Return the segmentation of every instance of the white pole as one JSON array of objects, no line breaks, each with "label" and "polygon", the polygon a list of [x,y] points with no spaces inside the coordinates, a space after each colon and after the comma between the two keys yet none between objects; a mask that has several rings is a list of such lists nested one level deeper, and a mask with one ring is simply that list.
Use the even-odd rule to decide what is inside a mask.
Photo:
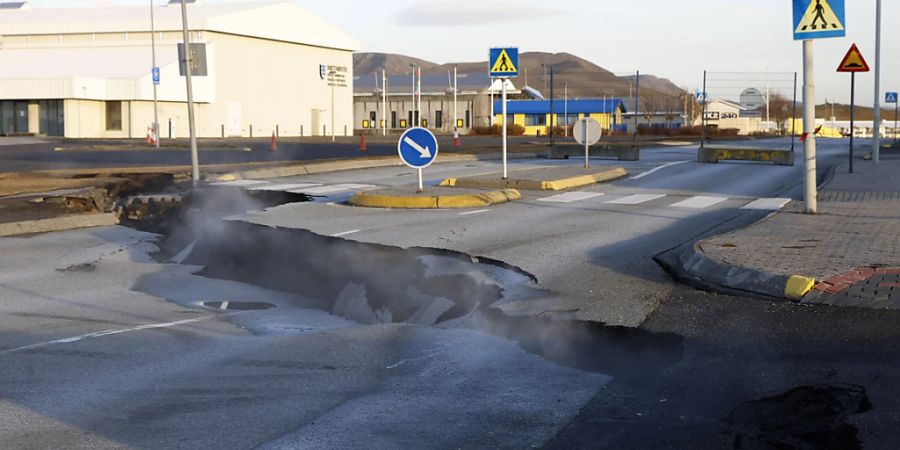
[{"label": "white pole", "polygon": [[494,102],[493,85],[494,81],[495,80],[491,79],[491,84],[489,89],[490,103],[490,109],[489,126],[493,126],[494,122],[495,111],[494,110]]},{"label": "white pole", "polygon": [[873,143],[874,147],[873,154],[873,159],[876,164],[880,164],[880,157],[881,137],[880,133],[881,115],[881,88],[880,84],[881,76],[881,42],[882,4],[881,0],[876,0],[876,42],[874,70],[875,82],[874,97],[875,95],[874,104]]},{"label": "white pole", "polygon": [[423,171],[420,167],[418,170],[418,189],[417,193],[422,193],[423,191]]},{"label": "white pole", "polygon": [[183,32],[184,69],[186,81],[187,96],[188,104],[188,114],[192,167],[192,177],[193,185],[196,186],[199,182],[199,162],[195,124],[192,84],[191,71],[192,66],[191,61],[190,40],[188,28],[187,11],[185,0],[181,0],[181,5]]},{"label": "white pole", "polygon": [[416,118],[416,72],[415,65],[411,65],[412,73],[412,95],[411,114],[411,118],[408,128],[411,128],[415,126]]},{"label": "white pole", "polygon": [[568,98],[567,87],[567,83],[565,83],[564,86],[564,118],[565,122],[564,127],[564,133],[565,137],[568,137],[568,110],[567,106]]},{"label": "white pole", "polygon": [[383,92],[382,97],[382,128],[383,136],[386,136],[387,120],[387,83],[386,72],[387,71],[383,70],[382,79],[382,88]]},{"label": "white pole", "polygon": [[502,117],[501,121],[502,131],[502,152],[503,180],[508,180],[507,165],[507,100],[506,79],[501,79],[502,87]]},{"label": "white pole", "polygon": [[336,71],[332,70],[329,74],[331,85],[331,134],[332,142],[335,142],[335,105],[335,87]]},{"label": "white pole", "polygon": [[813,49],[813,40],[803,40],[803,49],[804,80],[803,89],[803,130],[806,137],[804,143],[805,165],[804,190],[805,212],[811,214],[817,213],[816,156],[815,113],[815,91]]},{"label": "white pole", "polygon": [[[160,146],[159,122],[158,115],[158,104],[157,85],[155,81],[153,83],[153,93],[154,115],[153,131],[155,139],[155,144],[158,149]],[[151,30],[152,63],[152,68],[156,68],[156,50],[155,29],[154,6],[152,0],[150,2]]]},{"label": "white pole", "polygon": [[422,110],[421,106],[422,90],[422,81],[421,68],[417,68],[417,104],[416,108],[417,114],[417,127],[422,126],[422,121],[421,114]]},{"label": "white pole", "polygon": [[458,112],[457,108],[458,94],[458,78],[457,69],[458,68],[454,67],[454,85],[453,90],[454,94],[453,111],[453,129],[455,132],[459,130],[457,128],[458,120]]}]

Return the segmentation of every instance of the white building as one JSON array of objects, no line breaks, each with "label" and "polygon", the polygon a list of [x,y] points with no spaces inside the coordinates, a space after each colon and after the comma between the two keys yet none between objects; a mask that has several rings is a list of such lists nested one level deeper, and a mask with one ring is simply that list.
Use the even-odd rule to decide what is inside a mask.
[{"label": "white building", "polygon": [[[353,53],[360,43],[289,0],[242,3],[204,4],[198,0],[188,6],[189,25],[194,59],[192,66],[197,132],[200,137],[270,135],[277,129],[280,135],[313,135],[353,133]],[[151,8],[147,6],[104,6],[52,9],[30,8],[26,1],[23,5],[5,3],[0,9],[0,135],[16,133],[98,138],[144,137],[153,120],[153,82],[151,74]],[[170,5],[154,6],[156,58],[162,74],[158,89],[160,137],[185,137],[188,133],[185,78],[181,76],[178,45],[183,40],[180,0],[172,0]]]}]

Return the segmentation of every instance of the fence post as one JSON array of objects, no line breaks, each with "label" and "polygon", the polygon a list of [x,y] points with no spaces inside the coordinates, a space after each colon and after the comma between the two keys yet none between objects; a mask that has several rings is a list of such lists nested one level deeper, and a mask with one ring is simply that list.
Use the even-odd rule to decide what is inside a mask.
[{"label": "fence post", "polygon": [[250,138],[253,138],[253,126],[251,123],[249,126],[249,132]]},{"label": "fence post", "polygon": [[221,136],[224,140],[225,137],[225,133],[224,124],[221,124]]},{"label": "fence post", "polygon": [[304,126],[305,125],[301,124],[300,129],[300,137],[304,137]]},{"label": "fence post", "polygon": [[280,137],[280,126],[278,125],[276,125],[276,137]]},{"label": "fence post", "polygon": [[172,137],[172,120],[170,117],[168,120],[168,136],[170,140]]}]

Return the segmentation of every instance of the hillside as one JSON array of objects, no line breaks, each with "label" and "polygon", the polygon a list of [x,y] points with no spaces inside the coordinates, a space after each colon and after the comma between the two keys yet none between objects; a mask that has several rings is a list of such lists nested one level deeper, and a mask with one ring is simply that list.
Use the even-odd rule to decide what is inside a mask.
[{"label": "hillside", "polygon": [[[553,65],[556,96],[561,97],[567,84],[570,97],[600,97],[604,95],[627,97],[634,86],[634,75],[623,73],[615,74],[589,61],[568,53],[525,52],[520,55],[520,75],[518,83],[526,83],[549,96],[549,74],[545,69]],[[368,76],[374,73],[380,73],[383,67],[391,76],[409,73],[409,65],[413,63],[422,68],[423,73],[446,73],[456,67],[459,73],[475,73],[487,71],[487,61],[438,64],[423,60],[402,55],[374,53],[359,53],[354,55],[354,76]],[[663,93],[669,95],[680,95],[683,91],[669,80],[655,76],[642,74],[640,81],[643,94]]]},{"label": "hillside", "polygon": [[[857,105],[855,111],[855,119],[862,121],[872,121],[874,114],[874,108]],[[850,109],[849,105],[843,104],[834,104],[833,109],[836,120],[843,121],[850,121]],[[832,113],[832,106],[829,102],[829,104],[816,105],[816,117],[830,120]],[[893,123],[895,111],[893,107],[890,109],[882,109],[881,119]]]}]

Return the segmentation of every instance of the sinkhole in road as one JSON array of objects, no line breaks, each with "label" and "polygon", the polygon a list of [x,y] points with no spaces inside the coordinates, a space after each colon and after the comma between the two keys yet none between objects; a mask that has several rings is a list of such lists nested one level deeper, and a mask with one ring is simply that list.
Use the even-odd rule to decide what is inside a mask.
[{"label": "sinkhole in road", "polygon": [[[289,314],[292,309],[279,306],[312,307],[365,325],[393,323],[470,329],[515,341],[526,351],[561,365],[593,372],[637,378],[652,377],[683,357],[682,336],[671,333],[657,333],[642,329],[606,326],[600,323],[567,319],[551,314],[532,316],[507,314],[502,308],[504,303],[534,300],[548,296],[534,276],[519,268],[504,262],[437,248],[401,248],[323,236],[304,230],[272,227],[248,223],[235,216],[283,203],[310,200],[304,196],[265,198],[251,197],[239,190],[207,188],[193,195],[178,208],[163,215],[150,215],[131,224],[137,228],[161,234],[157,261],[202,266],[198,276],[240,282],[271,290],[296,294],[313,302],[295,305],[278,304],[271,310]],[[209,299],[205,307],[221,309],[227,299]]]}]

